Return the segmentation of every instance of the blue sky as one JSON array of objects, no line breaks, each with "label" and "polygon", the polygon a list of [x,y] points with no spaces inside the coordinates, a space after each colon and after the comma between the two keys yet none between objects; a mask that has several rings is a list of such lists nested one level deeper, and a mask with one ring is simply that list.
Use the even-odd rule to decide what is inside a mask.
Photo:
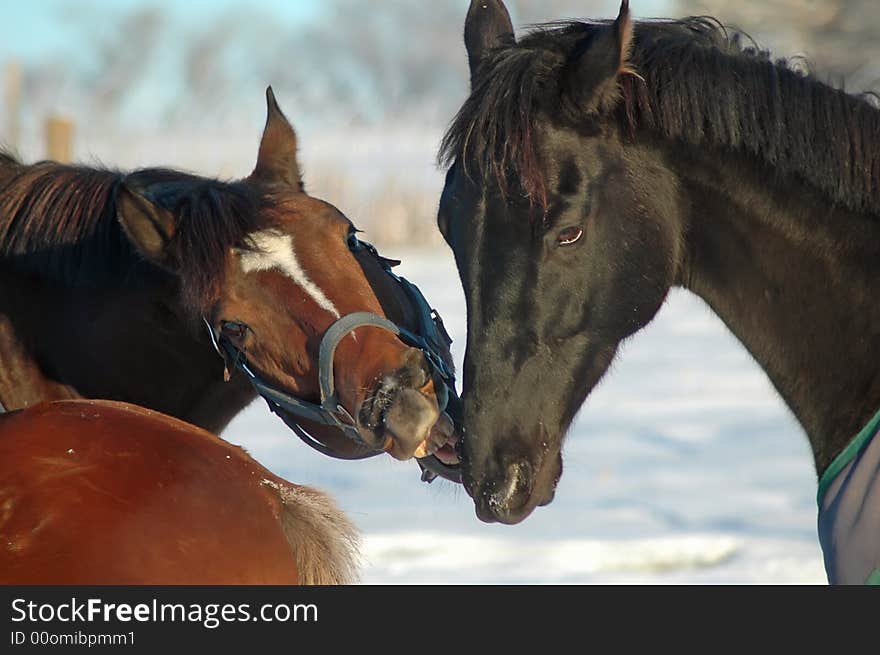
[{"label": "blue sky", "polygon": [[[75,33],[69,27],[69,21],[75,13],[98,22],[103,13],[122,14],[137,8],[158,7],[174,19],[175,23],[195,23],[204,15],[216,15],[244,7],[273,15],[291,23],[310,20],[320,15],[320,0],[88,0],[4,0],[0,25],[0,59],[14,56],[29,60],[41,57],[47,50],[56,51],[66,45]],[[633,6],[638,15],[649,16],[664,14],[669,3],[665,0],[638,0]],[[460,0],[464,11],[468,0]],[[412,0],[419,3],[425,0]]]},{"label": "blue sky", "polygon": [[187,23],[197,21],[205,14],[216,15],[244,7],[252,7],[264,13],[270,13],[284,20],[292,22],[308,20],[318,14],[320,2],[316,0],[261,0],[254,2],[242,0],[25,0],[4,0],[0,25],[0,59],[14,55],[27,60],[38,58],[47,50],[53,51],[65,45],[71,37],[68,20],[73,12],[93,16],[93,20],[100,20],[101,13],[123,14],[138,8],[157,7],[174,19],[175,23]]}]

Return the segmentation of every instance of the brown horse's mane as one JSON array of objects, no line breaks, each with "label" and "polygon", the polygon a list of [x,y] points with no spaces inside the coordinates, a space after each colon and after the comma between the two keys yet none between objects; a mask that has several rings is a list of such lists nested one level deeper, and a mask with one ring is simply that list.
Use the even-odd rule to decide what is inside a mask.
[{"label": "brown horse's mane", "polygon": [[[867,95],[852,95],[820,81],[797,60],[773,60],[768,52],[760,49],[744,34],[727,28],[712,18],[694,17],[680,20],[645,21],[636,23],[630,66],[639,74],[621,76],[621,100],[615,116],[630,138],[645,130],[696,147],[718,147],[746,154],[775,169],[782,176],[794,176],[825,193],[831,201],[855,211],[880,214],[880,113]],[[546,104],[558,98],[560,71],[577,44],[609,23],[605,21],[553,23],[538,26],[513,45],[502,46],[488,56],[473,79],[473,91],[453,121],[442,142],[439,160],[446,166],[459,159],[466,172],[497,183],[503,193],[511,188],[511,180],[516,178],[532,201],[545,202],[544,180],[539,164],[534,135],[541,100]],[[586,116],[564,116],[568,120],[583,122]]]},{"label": "brown horse's mane", "polygon": [[176,232],[168,247],[167,260],[179,279],[183,299],[197,307],[215,296],[222,279],[229,248],[253,249],[249,235],[271,225],[271,195],[249,180],[226,182],[167,169],[151,168],[128,173],[107,169],[43,162],[31,165],[20,164],[10,153],[0,151],[0,266],[52,279],[56,283],[73,286],[112,286],[143,283],[145,276],[165,275],[159,268],[145,262],[125,235],[117,218],[117,196],[122,185],[135,189],[159,189],[154,199],[176,216]]}]

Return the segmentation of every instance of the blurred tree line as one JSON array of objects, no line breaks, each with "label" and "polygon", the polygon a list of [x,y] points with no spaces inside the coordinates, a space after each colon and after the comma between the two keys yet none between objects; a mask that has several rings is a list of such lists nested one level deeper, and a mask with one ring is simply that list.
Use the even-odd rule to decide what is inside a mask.
[{"label": "blurred tree line", "polygon": [[[468,0],[450,0],[427,3],[410,0],[322,0],[317,15],[306,21],[290,22],[243,3],[238,10],[206,16],[196,24],[181,25],[155,5],[128,12],[73,2],[60,18],[72,33],[66,48],[25,64],[23,96],[24,106],[57,106],[105,127],[122,117],[155,118],[172,125],[207,117],[215,122],[241,115],[242,97],[258,98],[268,82],[283,90],[286,103],[298,117],[337,115],[349,123],[373,125],[404,120],[442,128],[467,93],[467,76],[461,33]],[[770,46],[777,55],[804,55],[825,78],[857,91],[876,86],[880,56],[880,25],[876,0],[667,0],[669,15],[710,14],[733,26],[742,27],[763,46]],[[550,19],[589,16],[613,17],[620,0],[507,0],[516,25],[521,26]],[[639,0],[632,1],[634,11],[639,14]]]},{"label": "blurred tree line", "polygon": [[[309,188],[331,199],[366,227],[371,220],[381,227],[380,243],[437,241],[434,223],[438,187],[443,179],[432,165],[439,136],[467,94],[468,74],[461,32],[469,0],[380,0],[321,0],[309,18],[282,17],[243,0],[239,9],[204,15],[189,23],[175,10],[148,5],[125,9],[109,3],[71,2],[57,18],[69,36],[36,58],[22,61],[21,120],[31,124],[31,142],[47,112],[58,112],[73,119],[83,153],[102,153],[111,163],[127,157],[143,163],[169,162],[214,174],[223,169],[244,174],[253,154],[254,126],[260,122],[265,85],[273,84],[283,106],[301,132],[317,127],[302,140],[313,148],[305,162]],[[740,27],[777,56],[804,55],[820,76],[856,92],[877,87],[880,38],[879,0],[667,0],[647,5],[648,0],[632,0],[633,11],[641,18],[658,11],[669,16],[712,14],[731,27]],[[621,0],[505,0],[518,27],[555,19],[615,16]]]},{"label": "blurred tree line", "polygon": [[880,3],[876,0],[738,0],[734,2],[723,0],[675,0],[673,6],[677,15],[712,15],[732,26],[742,28],[763,47],[769,47],[776,56],[802,56],[820,78],[853,92],[875,90],[880,84]]},{"label": "blurred tree line", "polygon": [[[125,12],[106,5],[72,3],[59,17],[71,35],[63,49],[24,64],[23,106],[57,106],[107,127],[120,117],[158,118],[165,124],[187,123],[195,117],[224,120],[241,111],[240,97],[259,97],[267,83],[286,90],[285,102],[294,103],[297,116],[337,114],[354,123],[375,124],[408,118],[417,122],[442,125],[454,113],[467,92],[466,60],[461,36],[468,0],[425,3],[411,0],[322,0],[317,16],[296,24],[243,2],[239,9],[206,16],[196,24],[182,25],[156,5]],[[613,6],[615,0],[510,0],[508,4],[518,25],[564,16],[594,15]]]}]

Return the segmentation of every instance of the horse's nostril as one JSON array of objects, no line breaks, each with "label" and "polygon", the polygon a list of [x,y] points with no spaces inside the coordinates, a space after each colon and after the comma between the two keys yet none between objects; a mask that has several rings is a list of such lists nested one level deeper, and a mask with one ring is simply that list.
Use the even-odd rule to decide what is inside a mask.
[{"label": "horse's nostril", "polygon": [[524,461],[511,464],[507,467],[506,484],[505,483],[504,505],[509,508],[515,508],[525,504],[528,500],[531,494],[533,478],[531,474],[531,467],[527,462]]},{"label": "horse's nostril", "polygon": [[423,353],[419,350],[414,348],[410,348],[404,358],[402,364],[397,376],[401,385],[414,388],[420,388],[426,384],[430,379],[430,372]]},{"label": "horse's nostril", "polygon": [[487,522],[517,523],[531,513],[530,504],[534,483],[531,465],[526,461],[519,461],[508,465],[500,471],[498,477],[481,484],[472,482],[468,491],[474,499],[478,517]]}]

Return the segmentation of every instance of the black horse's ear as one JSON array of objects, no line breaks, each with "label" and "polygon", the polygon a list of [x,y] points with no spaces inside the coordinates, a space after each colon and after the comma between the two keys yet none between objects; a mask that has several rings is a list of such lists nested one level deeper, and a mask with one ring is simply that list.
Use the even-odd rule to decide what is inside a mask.
[{"label": "black horse's ear", "polygon": [[123,183],[118,190],[116,204],[117,218],[125,234],[141,255],[149,261],[161,266],[167,266],[169,259],[168,247],[176,231],[176,217],[173,211],[165,206],[161,198],[147,189],[143,189]]},{"label": "black horse's ear", "polygon": [[502,45],[515,43],[514,29],[507,8],[501,0],[472,0],[470,6],[465,23],[464,38],[468,56],[472,83],[482,60],[488,51]]},{"label": "black horse's ear", "polygon": [[302,191],[302,182],[297,157],[297,138],[294,129],[279,107],[270,85],[266,92],[268,115],[260,145],[257,163],[251,177],[272,183],[281,183]]},{"label": "black horse's ear", "polygon": [[622,0],[618,18],[613,22],[592,31],[577,43],[562,71],[562,88],[563,96],[574,103],[580,111],[591,113],[601,113],[612,109],[619,99],[619,76],[625,74],[637,74],[630,68],[629,63],[633,40],[633,24],[629,9],[629,0]]}]

